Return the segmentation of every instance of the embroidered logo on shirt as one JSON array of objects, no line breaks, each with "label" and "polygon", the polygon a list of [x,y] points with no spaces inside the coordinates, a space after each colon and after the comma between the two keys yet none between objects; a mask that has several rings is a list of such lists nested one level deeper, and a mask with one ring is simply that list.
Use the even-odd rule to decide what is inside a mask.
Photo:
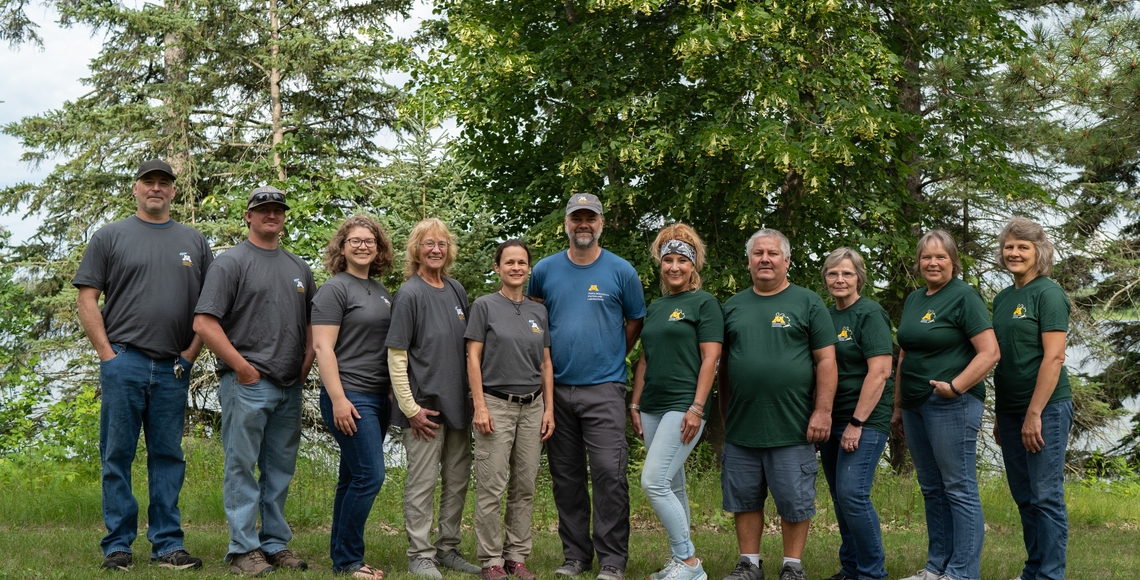
[{"label": "embroidered logo on shirt", "polygon": [[533,333],[542,334],[543,332],[541,328],[537,324],[535,320],[529,319],[528,321],[530,325],[531,329]]},{"label": "embroidered logo on shirt", "polygon": [[465,316],[460,306],[455,306],[455,309],[460,320],[465,321]]},{"label": "embroidered logo on shirt", "polygon": [[838,340],[842,342],[843,341],[848,341],[852,340],[851,332],[848,326],[844,326],[838,334]]},{"label": "embroidered logo on shirt", "polygon": [[597,284],[591,284],[588,289],[587,294],[587,301],[603,301],[610,295],[600,291]]},{"label": "embroidered logo on shirt", "polygon": [[775,328],[785,328],[790,326],[789,321],[789,317],[783,313],[777,312],[774,317],[770,325]]},{"label": "embroidered logo on shirt", "polygon": [[389,308],[391,307],[391,303],[387,297],[381,296],[381,298]]},{"label": "embroidered logo on shirt", "polygon": [[1022,319],[1026,317],[1026,307],[1022,304],[1018,304],[1014,310],[1012,318],[1015,319]]},{"label": "embroidered logo on shirt", "polygon": [[919,322],[925,324],[929,324],[934,322],[936,317],[936,313],[932,310],[928,310],[925,315],[921,318]]},{"label": "embroidered logo on shirt", "polygon": [[300,278],[294,278],[294,281],[296,285],[296,291],[299,293],[304,293],[305,289],[303,284]]},{"label": "embroidered logo on shirt", "polygon": [[685,320],[685,315],[683,311],[679,309],[675,309],[669,316],[668,321],[670,322],[674,322],[678,321]]},{"label": "embroidered logo on shirt", "polygon": [[194,265],[191,256],[186,252],[180,252],[181,262],[182,266],[191,267]]},{"label": "embroidered logo on shirt", "polygon": [[595,285],[590,285],[588,291],[598,291],[598,287],[595,283]]}]

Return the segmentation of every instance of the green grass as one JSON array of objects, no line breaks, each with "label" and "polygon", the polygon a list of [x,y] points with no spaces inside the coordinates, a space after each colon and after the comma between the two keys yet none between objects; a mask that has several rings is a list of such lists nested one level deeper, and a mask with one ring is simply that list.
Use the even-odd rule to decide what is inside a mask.
[{"label": "green grass", "polygon": [[[83,578],[97,575],[101,556],[98,543],[103,533],[96,465],[25,464],[16,467],[0,459],[0,578]],[[1074,482],[1067,487],[1070,515],[1069,578],[1135,578],[1140,565],[1140,485]],[[231,578],[222,562],[228,540],[221,498],[222,455],[216,440],[186,440],[188,470],[181,501],[187,548],[207,562],[200,573],[175,573],[138,563],[128,577],[139,578]],[[309,573],[278,572],[277,578],[332,578],[327,546],[335,472],[332,457],[312,447],[301,457],[286,511],[296,534],[291,546],[313,565]],[[881,469],[872,497],[883,521],[887,566],[891,577],[908,576],[923,565],[926,541],[922,502],[913,475],[898,476]],[[712,580],[730,573],[737,556],[731,515],[721,511],[718,475],[705,460],[693,462],[689,482],[695,532],[694,542]],[[998,474],[983,477],[981,486],[987,526],[982,578],[1009,579],[1016,575],[1024,558],[1019,520],[1004,480]],[[392,580],[407,580],[402,515],[402,470],[392,469],[378,500],[367,527],[368,562],[387,571]],[[628,572],[630,579],[642,578],[659,568],[668,557],[668,541],[637,485],[636,471],[631,468],[631,557]],[[831,504],[821,476],[817,497],[817,510],[804,559],[809,578],[827,577],[837,570],[838,533]],[[562,559],[548,472],[541,471],[535,510],[535,550],[527,564],[545,580]],[[777,576],[781,550],[776,517],[769,504],[762,553],[768,578]],[[141,456],[135,466],[135,487],[145,521],[145,462]],[[463,549],[470,560],[475,555],[470,517],[473,493],[468,497]],[[133,550],[145,558],[150,546],[141,536]],[[461,576],[448,572],[447,577],[460,580]]]}]

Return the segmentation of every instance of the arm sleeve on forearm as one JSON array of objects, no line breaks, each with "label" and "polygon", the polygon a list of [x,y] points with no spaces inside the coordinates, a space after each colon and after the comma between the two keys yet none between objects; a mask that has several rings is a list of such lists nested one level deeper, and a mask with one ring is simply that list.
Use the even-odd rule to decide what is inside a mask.
[{"label": "arm sleeve on forearm", "polygon": [[406,350],[393,348],[388,348],[388,365],[393,393],[402,412],[409,418],[418,414],[421,408],[415,401],[412,393],[407,371],[408,365],[408,356]]}]

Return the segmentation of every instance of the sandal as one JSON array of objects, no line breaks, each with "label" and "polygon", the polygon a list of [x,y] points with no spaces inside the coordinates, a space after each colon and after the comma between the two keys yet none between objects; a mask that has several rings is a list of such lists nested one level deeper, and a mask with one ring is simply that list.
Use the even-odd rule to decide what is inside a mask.
[{"label": "sandal", "polygon": [[346,571],[345,573],[353,578],[363,580],[379,580],[383,578],[384,574],[383,570],[376,569],[366,564],[362,564],[360,567]]}]

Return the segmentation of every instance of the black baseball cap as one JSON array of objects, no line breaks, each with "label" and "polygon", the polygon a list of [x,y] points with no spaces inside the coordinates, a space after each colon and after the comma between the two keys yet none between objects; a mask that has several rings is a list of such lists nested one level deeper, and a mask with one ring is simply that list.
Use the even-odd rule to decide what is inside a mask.
[{"label": "black baseball cap", "polygon": [[165,173],[170,176],[171,179],[175,179],[176,177],[172,168],[169,164],[162,160],[156,158],[144,162],[140,165],[135,175],[136,180],[151,172],[157,171]]},{"label": "black baseball cap", "polygon": [[270,186],[262,186],[253,190],[249,195],[247,201],[247,211],[259,206],[271,203],[281,204],[286,210],[291,209],[285,200],[285,193],[276,187]]}]

